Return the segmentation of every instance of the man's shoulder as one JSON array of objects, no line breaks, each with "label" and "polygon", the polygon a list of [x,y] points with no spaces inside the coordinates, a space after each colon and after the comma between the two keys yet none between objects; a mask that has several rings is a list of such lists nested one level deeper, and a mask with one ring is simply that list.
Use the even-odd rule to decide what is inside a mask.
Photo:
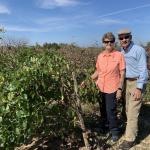
[{"label": "man's shoulder", "polygon": [[147,58],[147,54],[146,51],[142,46],[134,44],[132,48],[133,48],[133,52],[138,56],[141,57],[139,56],[144,56],[145,57],[146,56]]},{"label": "man's shoulder", "polygon": [[138,51],[138,52],[142,51],[141,52],[146,50],[141,46],[136,44],[135,44],[131,47],[134,49]]}]

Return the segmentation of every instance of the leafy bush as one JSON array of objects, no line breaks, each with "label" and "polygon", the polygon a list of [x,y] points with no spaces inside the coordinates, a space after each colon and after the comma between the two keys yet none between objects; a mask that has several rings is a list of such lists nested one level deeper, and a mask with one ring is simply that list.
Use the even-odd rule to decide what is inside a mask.
[{"label": "leafy bush", "polygon": [[76,114],[73,108],[73,100],[75,100],[74,91],[73,81],[72,76],[72,70],[77,72],[77,80],[79,84],[82,80],[86,78],[87,84],[89,86],[83,89],[79,88],[80,97],[83,102],[92,101],[90,102],[95,102],[95,97],[97,90],[94,84],[90,85],[92,82],[89,78],[91,71],[89,70],[84,70],[86,74],[82,77],[80,72],[74,68],[76,67],[70,65],[58,52],[50,50],[37,51],[30,48],[22,48],[11,51],[2,52],[0,55],[0,95],[1,99],[0,104],[0,139],[1,147],[7,149],[15,147],[18,144],[24,143],[33,136],[37,134],[56,136],[63,137],[74,125],[74,119]]},{"label": "leafy bush", "polygon": [[[15,53],[2,54],[6,56],[1,60],[0,87],[0,95],[1,99],[0,104],[0,140],[1,146],[6,147],[13,147],[17,144],[21,142],[25,142],[31,135],[37,134],[37,130],[42,129],[41,131],[43,134],[50,133],[54,135],[56,134],[58,136],[64,133],[62,131],[66,121],[66,125],[68,125],[68,119],[73,119],[71,112],[69,115],[70,108],[63,104],[63,100],[67,102],[67,92],[73,93],[73,90],[70,85],[72,84],[71,77],[69,80],[69,66],[65,60],[60,56],[54,52],[49,52],[47,51],[40,53],[35,52],[29,49],[23,49],[25,50],[20,50]],[[49,123],[46,122],[49,118]],[[65,92],[65,87],[67,89]]]},{"label": "leafy bush", "polygon": [[143,99],[145,101],[143,102],[147,102],[150,101],[150,83],[148,81],[148,85],[147,83],[146,88]]}]

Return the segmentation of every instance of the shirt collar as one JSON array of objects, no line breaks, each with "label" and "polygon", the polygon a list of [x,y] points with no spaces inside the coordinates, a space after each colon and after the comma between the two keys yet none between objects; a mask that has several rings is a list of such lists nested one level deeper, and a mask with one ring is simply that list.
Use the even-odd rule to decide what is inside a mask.
[{"label": "shirt collar", "polygon": [[110,56],[114,57],[114,54],[115,50],[109,53],[103,52],[102,55],[103,57],[107,57]]},{"label": "shirt collar", "polygon": [[123,51],[125,53],[129,52],[132,47],[134,44],[132,41],[131,42],[128,48],[126,49],[128,50],[124,50],[121,46],[121,51]]}]

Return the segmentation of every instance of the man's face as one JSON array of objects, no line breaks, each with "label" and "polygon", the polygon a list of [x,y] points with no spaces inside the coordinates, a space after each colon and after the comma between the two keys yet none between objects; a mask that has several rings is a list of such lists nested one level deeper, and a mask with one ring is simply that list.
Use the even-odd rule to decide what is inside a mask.
[{"label": "man's face", "polygon": [[121,47],[124,47],[122,48],[127,49],[130,43],[132,38],[131,34],[122,34],[118,36],[120,43]]}]

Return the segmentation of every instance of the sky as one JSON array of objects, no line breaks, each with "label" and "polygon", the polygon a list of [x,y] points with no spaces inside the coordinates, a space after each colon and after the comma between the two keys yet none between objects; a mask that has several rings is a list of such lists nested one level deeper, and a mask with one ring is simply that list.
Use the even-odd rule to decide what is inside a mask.
[{"label": "sky", "polygon": [[37,43],[42,44],[46,42],[51,43],[55,42],[58,43],[75,43],[80,46],[93,46],[101,43],[101,38],[105,32],[113,32],[117,38],[117,33],[119,29],[125,28],[129,28],[132,32],[133,40],[138,43],[145,43],[150,41],[150,0],[123,0],[125,1],[117,0],[0,0],[0,27],[4,28],[6,32],[4,33],[0,33],[4,38],[10,37],[12,38],[25,39],[31,44]]}]

